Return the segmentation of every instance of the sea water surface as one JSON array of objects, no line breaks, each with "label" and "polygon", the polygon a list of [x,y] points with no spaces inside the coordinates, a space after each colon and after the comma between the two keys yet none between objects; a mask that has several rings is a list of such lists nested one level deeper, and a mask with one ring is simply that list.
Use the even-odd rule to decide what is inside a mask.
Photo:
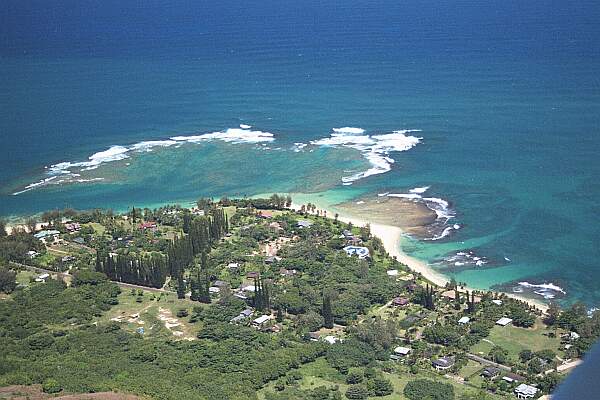
[{"label": "sea water surface", "polygon": [[54,207],[127,209],[132,206],[153,206],[167,202],[188,203],[201,196],[246,195],[269,192],[300,192],[335,200],[348,200],[367,193],[408,195],[436,206],[449,230],[436,240],[404,239],[402,248],[448,275],[476,287],[524,291],[533,296],[566,302],[585,301],[590,307],[600,305],[600,204],[600,23],[600,7],[596,2],[520,1],[406,1],[259,2],[226,1],[164,7],[158,2],[120,4],[116,2],[10,2],[0,17],[0,216],[30,215]]}]

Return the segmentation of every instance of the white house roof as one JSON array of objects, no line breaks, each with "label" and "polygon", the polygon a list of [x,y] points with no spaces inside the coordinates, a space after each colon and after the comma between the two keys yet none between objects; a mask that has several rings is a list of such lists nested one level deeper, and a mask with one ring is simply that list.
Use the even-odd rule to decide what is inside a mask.
[{"label": "white house roof", "polygon": [[220,288],[219,287],[211,286],[213,287],[209,287],[209,293],[218,293],[220,292]]},{"label": "white house roof", "polygon": [[398,274],[398,270],[394,269],[392,270],[388,270],[387,273],[388,276],[397,276]]},{"label": "white house roof", "polygon": [[519,384],[515,389],[515,393],[519,393],[523,395],[529,396],[533,396],[538,392],[538,388],[525,384]]},{"label": "white house roof", "polygon": [[331,344],[333,344],[340,340],[338,338],[334,336],[329,335],[325,337],[324,340],[325,341]]},{"label": "white house roof", "polygon": [[347,246],[342,249],[350,256],[355,255],[356,255],[361,259],[363,259],[369,256],[369,249],[365,247],[359,246]]},{"label": "white house roof", "polygon": [[459,324],[465,324],[469,322],[470,321],[470,317],[465,316],[461,318],[458,321]]},{"label": "white house roof", "polygon": [[410,351],[412,349],[405,347],[399,346],[394,349],[394,353],[402,355],[407,355]]},{"label": "white house roof", "polygon": [[259,325],[264,323],[270,320],[271,318],[271,316],[267,315],[262,315],[254,320],[253,323]]},{"label": "white house roof", "polygon": [[580,335],[578,333],[574,332],[570,332],[570,336],[569,334],[571,340],[576,340],[580,338]]},{"label": "white house roof", "polygon": [[496,300],[492,300],[492,304],[493,303],[497,305],[502,305],[503,301],[502,303],[502,300],[494,299]]},{"label": "white house roof", "polygon": [[255,291],[255,287],[252,285],[248,285],[241,288],[241,290],[245,292],[253,292]]},{"label": "white house roof", "polygon": [[45,279],[49,277],[50,275],[47,273],[46,273],[39,275],[39,277],[37,278],[44,279]]},{"label": "white house roof", "polygon": [[502,317],[504,318],[500,318],[497,322],[496,320],[496,324],[503,326],[505,326],[511,323],[512,321],[512,319],[506,317]]}]

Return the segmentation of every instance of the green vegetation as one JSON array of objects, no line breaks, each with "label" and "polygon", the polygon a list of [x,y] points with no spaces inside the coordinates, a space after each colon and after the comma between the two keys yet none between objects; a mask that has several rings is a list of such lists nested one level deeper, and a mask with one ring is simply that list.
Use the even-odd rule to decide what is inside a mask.
[{"label": "green vegetation", "polygon": [[[508,396],[515,386],[501,379],[490,380],[479,375],[484,367],[467,353],[476,354],[511,368],[546,393],[552,391],[561,378],[556,374],[542,374],[560,363],[559,357],[581,356],[600,334],[600,313],[587,318],[586,310],[578,305],[564,311],[555,309],[544,319],[528,304],[493,293],[465,293],[454,283],[440,289],[388,256],[379,239],[373,237],[368,226],[360,228],[324,217],[325,213],[308,203],[297,213],[286,210],[292,199],[276,195],[266,199],[200,199],[192,210],[170,205],[153,210],[133,208],[123,216],[107,211],[54,210],[41,216],[58,234],[41,241],[22,231],[0,236],[0,324],[0,385],[40,383],[46,393],[123,391],[159,399],[252,399],[271,400],[302,399],[496,399]],[[370,257],[349,256],[343,248],[349,243],[366,247]],[[431,363],[443,357],[451,363],[441,374]],[[54,279],[31,267],[41,267],[51,271],[65,271]],[[515,326],[495,326],[499,317],[510,317]],[[409,347],[408,354],[396,354],[395,347]],[[399,278],[387,276],[389,269],[399,270]],[[466,323],[457,323],[464,316],[470,317]],[[564,335],[576,331],[579,338]]]}]

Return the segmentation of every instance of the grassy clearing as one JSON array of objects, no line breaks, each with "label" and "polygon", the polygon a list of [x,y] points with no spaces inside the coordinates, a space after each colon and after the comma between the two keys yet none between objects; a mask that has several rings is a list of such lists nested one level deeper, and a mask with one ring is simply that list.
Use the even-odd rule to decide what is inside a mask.
[{"label": "grassy clearing", "polygon": [[507,350],[511,359],[516,361],[521,350],[526,349],[537,351],[548,349],[556,351],[560,346],[560,341],[559,337],[552,338],[547,335],[552,331],[545,328],[539,321],[534,327],[528,329],[516,327],[511,325],[504,327],[496,326],[491,330],[490,334],[487,338],[488,341],[482,341],[471,348],[471,353],[487,355],[494,345],[499,346]]},{"label": "grassy clearing", "polygon": [[[424,370],[420,371],[416,374],[412,374],[404,368],[400,368],[398,372],[388,374],[384,373],[385,378],[390,380],[394,388],[394,392],[390,395],[377,398],[384,400],[408,400],[403,394],[404,387],[412,380],[421,379],[428,379],[450,384],[454,387],[457,398],[466,393],[477,393],[478,389],[474,388],[472,383],[466,385],[454,380],[446,378],[433,371]],[[336,370],[328,365],[326,359],[322,357],[313,362],[301,366],[298,370],[303,377],[299,382],[300,388],[305,389],[313,389],[319,386],[333,387],[337,386],[343,394],[349,386],[345,383],[345,377]],[[258,396],[259,400],[264,400],[266,391],[275,391],[274,386],[274,381],[258,392]],[[490,399],[502,399],[499,396],[491,395]],[[478,388],[481,383],[475,386]]]}]

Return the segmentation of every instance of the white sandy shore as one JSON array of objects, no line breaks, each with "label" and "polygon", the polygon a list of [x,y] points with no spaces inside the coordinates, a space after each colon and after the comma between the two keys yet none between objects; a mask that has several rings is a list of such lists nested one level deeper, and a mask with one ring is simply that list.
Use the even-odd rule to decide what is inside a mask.
[{"label": "white sandy shore", "polygon": [[[402,251],[400,247],[401,237],[403,233],[401,229],[397,227],[369,222],[370,221],[344,215],[338,214],[338,220],[346,223],[350,222],[355,226],[365,226],[368,222],[372,234],[380,239],[389,255],[396,258],[400,262],[404,264],[411,270],[419,273],[426,279],[438,286],[444,287],[449,281],[447,277],[431,268],[426,262],[410,256]],[[524,297],[513,293],[504,293],[509,297],[523,301],[539,309],[544,313],[548,310],[548,305],[541,301]],[[300,210],[301,206],[293,203],[291,209]],[[465,291],[482,290],[469,287],[463,287]],[[328,216],[334,215],[333,210],[326,210]]]}]

